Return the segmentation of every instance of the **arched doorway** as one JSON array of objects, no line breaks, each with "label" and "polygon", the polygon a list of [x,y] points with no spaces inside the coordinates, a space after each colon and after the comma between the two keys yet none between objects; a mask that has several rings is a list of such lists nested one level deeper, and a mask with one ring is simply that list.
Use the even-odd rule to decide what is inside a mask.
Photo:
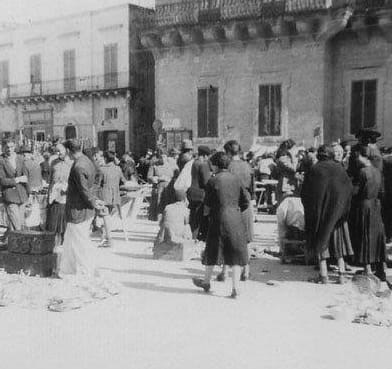
[{"label": "arched doorway", "polygon": [[65,139],[73,139],[77,137],[76,127],[73,125],[69,125],[65,127]]}]

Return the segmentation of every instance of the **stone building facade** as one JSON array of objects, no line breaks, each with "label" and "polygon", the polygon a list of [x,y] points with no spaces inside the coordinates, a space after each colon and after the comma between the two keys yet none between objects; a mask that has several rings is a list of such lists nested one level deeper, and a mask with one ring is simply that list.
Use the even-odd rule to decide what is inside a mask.
[{"label": "stone building facade", "polygon": [[126,4],[97,11],[86,12],[78,14],[5,29],[0,32],[0,130],[3,138],[16,133],[38,141],[50,139],[54,136],[69,138],[75,137],[90,140],[92,145],[97,143],[104,149],[113,149],[121,153],[127,150],[142,151],[153,139],[152,123],[154,119],[154,61],[151,53],[146,50],[140,50],[139,37],[140,30],[147,25],[152,16],[152,10]]},{"label": "stone building facade", "polygon": [[392,49],[392,3],[388,0],[369,1],[311,0],[262,1],[256,0],[217,0],[173,1],[161,0],[157,2],[154,26],[142,34],[142,45],[154,53],[156,68],[156,118],[162,121],[164,134],[180,135],[184,131],[191,135],[198,144],[220,145],[228,139],[238,139],[246,151],[255,144],[272,145],[289,137],[306,146],[322,141],[328,142],[352,137],[360,127],[372,127],[382,132],[382,144],[392,145],[392,103],[391,55]]}]

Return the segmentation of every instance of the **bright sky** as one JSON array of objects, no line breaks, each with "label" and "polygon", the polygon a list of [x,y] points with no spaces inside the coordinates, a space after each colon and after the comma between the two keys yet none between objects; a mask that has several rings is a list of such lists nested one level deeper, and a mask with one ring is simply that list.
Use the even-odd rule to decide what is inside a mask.
[{"label": "bright sky", "polygon": [[0,23],[24,23],[42,19],[56,17],[69,14],[98,9],[128,3],[144,6],[153,7],[155,4],[155,0],[0,0]]}]

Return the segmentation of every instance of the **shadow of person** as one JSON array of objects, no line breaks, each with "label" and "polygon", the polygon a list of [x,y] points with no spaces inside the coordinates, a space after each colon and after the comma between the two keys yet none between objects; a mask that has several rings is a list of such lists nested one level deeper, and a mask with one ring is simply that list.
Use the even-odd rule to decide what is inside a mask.
[{"label": "shadow of person", "polygon": [[310,278],[315,276],[314,266],[312,266],[285,264],[281,264],[280,259],[276,258],[260,258],[256,259],[251,259],[250,264],[250,280],[265,283],[270,281],[287,282],[307,282]]},{"label": "shadow of person", "polygon": [[191,274],[184,274],[170,273],[159,271],[146,270],[134,269],[121,269],[123,270],[108,268],[103,268],[103,269],[116,273],[120,273],[131,274],[140,275],[151,276],[155,277],[172,279],[177,280],[190,280],[197,275],[199,275],[199,273]]},{"label": "shadow of person", "polygon": [[153,255],[151,254],[144,254],[130,253],[118,252],[114,252],[114,254],[123,257],[127,257],[137,259],[142,259],[151,260],[153,259]]},{"label": "shadow of person", "polygon": [[127,282],[122,282],[122,285],[127,288],[137,289],[142,290],[148,290],[158,292],[160,292],[178,294],[201,294],[208,295],[203,292],[195,288],[185,288],[173,287],[157,285],[153,283],[145,282],[135,282],[125,281]]}]

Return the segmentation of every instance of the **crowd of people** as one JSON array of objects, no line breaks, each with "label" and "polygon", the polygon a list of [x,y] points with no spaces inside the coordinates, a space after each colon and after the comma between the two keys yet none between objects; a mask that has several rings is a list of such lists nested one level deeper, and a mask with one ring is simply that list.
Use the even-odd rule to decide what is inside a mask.
[{"label": "crowd of people", "polygon": [[59,270],[60,275],[79,273],[94,274],[94,266],[89,256],[92,245],[89,237],[91,226],[102,231],[101,247],[112,247],[110,218],[116,211],[122,220],[120,184],[148,184],[152,187],[148,219],[160,222],[160,230],[154,247],[159,247],[161,242],[180,242],[187,240],[206,242],[201,262],[205,265],[205,278],[194,278],[193,283],[208,293],[210,289],[214,266],[222,267],[217,279],[223,282],[228,276],[228,267],[232,267],[232,288],[231,297],[236,298],[240,292],[240,282],[249,279],[248,245],[253,239],[253,202],[258,195],[254,190],[256,182],[274,179],[277,187],[268,187],[262,195],[267,203],[279,208],[289,199],[295,199],[285,209],[285,214],[303,208],[303,220],[294,219],[292,225],[298,225],[307,241],[307,247],[317,261],[319,272],[316,282],[328,283],[328,260],[336,260],[339,271],[339,283],[344,283],[348,263],[363,266],[363,273],[372,274],[386,282],[386,243],[392,237],[392,155],[387,152],[382,154],[376,144],[379,133],[371,130],[362,130],[357,134],[358,142],[354,145],[339,142],[308,149],[298,148],[293,139],[284,140],[275,152],[265,153],[257,157],[251,153],[243,155],[239,142],[231,140],[219,151],[203,145],[194,148],[192,141],[185,139],[180,150],[173,149],[168,153],[161,148],[149,150],[137,161],[130,152],[119,158],[111,151],[104,152],[94,147],[83,150],[82,145],[77,140],[57,141],[46,147],[42,153],[29,146],[21,146],[17,155],[15,142],[8,140],[3,144],[3,154],[0,160],[0,182],[8,229],[4,237],[5,243],[9,230],[23,230],[27,204],[37,193],[47,193],[47,217],[43,228],[56,234],[58,245],[64,245]]}]

